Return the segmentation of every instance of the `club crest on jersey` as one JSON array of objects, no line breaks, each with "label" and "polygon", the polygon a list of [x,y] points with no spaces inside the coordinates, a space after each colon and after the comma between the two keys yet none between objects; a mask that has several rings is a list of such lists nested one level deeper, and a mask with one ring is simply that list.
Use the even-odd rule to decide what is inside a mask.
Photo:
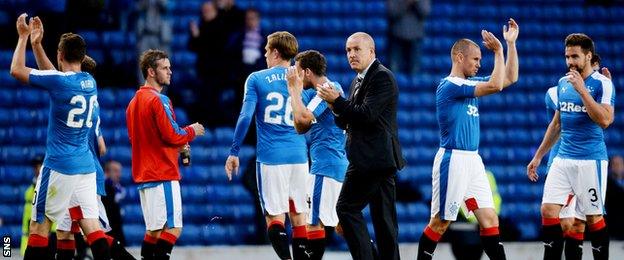
[{"label": "club crest on jersey", "polygon": [[468,109],[467,114],[473,116],[478,117],[479,115],[478,107],[472,105],[468,105]]},{"label": "club crest on jersey", "polygon": [[559,102],[560,111],[565,112],[582,112],[586,113],[587,111],[585,106],[581,106],[573,103],[571,102]]}]

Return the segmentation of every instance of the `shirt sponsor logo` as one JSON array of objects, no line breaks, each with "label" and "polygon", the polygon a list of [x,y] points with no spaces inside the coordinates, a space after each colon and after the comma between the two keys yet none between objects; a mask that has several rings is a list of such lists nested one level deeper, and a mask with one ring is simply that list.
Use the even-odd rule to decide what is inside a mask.
[{"label": "shirt sponsor logo", "polygon": [[587,111],[585,106],[581,106],[573,103],[571,102],[559,102],[560,111],[565,112],[581,112],[586,113]]}]

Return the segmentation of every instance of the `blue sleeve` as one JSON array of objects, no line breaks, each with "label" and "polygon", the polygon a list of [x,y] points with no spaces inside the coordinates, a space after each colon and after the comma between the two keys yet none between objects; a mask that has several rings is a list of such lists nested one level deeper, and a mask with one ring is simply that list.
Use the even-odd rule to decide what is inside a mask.
[{"label": "blue sleeve", "polygon": [[317,95],[315,95],[307,105],[307,109],[311,111],[315,117],[316,118],[318,118],[328,107],[328,106],[327,102],[323,100]]},{"label": "blue sleeve", "polygon": [[29,84],[33,86],[48,90],[49,90],[54,86],[60,84],[62,74],[63,73],[55,70],[38,70],[32,69],[29,75]]},{"label": "blue sleeve", "polygon": [[600,100],[598,100],[599,103],[604,104],[608,104],[612,106],[614,106],[615,98],[615,89],[612,82],[613,81],[608,80],[602,81],[601,88],[601,90],[602,94]]},{"label": "blue sleeve", "polygon": [[313,88],[305,90],[301,93],[302,101],[305,104],[303,105],[307,105],[316,94],[316,92]]},{"label": "blue sleeve", "polygon": [[306,106],[307,109],[312,112],[315,118],[318,118],[328,107],[327,103],[318,96],[316,91],[313,89],[308,89],[302,93],[302,97],[303,101]]},{"label": "blue sleeve", "polygon": [[96,137],[98,137],[102,136],[100,124],[100,118],[98,115],[95,127],[95,133]]},{"label": "blue sleeve", "polygon": [[547,109],[552,110],[557,110],[557,106],[554,102],[550,96],[548,92],[547,92],[545,96],[545,102]]},{"label": "blue sleeve", "polygon": [[254,74],[251,74],[247,79],[245,83],[245,91],[242,108],[237,122],[234,134],[234,138],[229,155],[237,156],[240,150],[240,146],[243,142],[246,135],[253,116],[255,112],[256,105],[258,100]]},{"label": "blue sleeve", "polygon": [[473,98],[476,86],[477,85],[467,84],[458,85],[453,83],[448,82],[445,84],[441,85],[438,91],[442,98],[452,99],[461,98]]},{"label": "blue sleeve", "polygon": [[546,92],[545,96],[546,112],[548,120],[549,123],[551,121],[553,117],[555,112],[557,109],[550,96],[547,91],[547,94]]}]

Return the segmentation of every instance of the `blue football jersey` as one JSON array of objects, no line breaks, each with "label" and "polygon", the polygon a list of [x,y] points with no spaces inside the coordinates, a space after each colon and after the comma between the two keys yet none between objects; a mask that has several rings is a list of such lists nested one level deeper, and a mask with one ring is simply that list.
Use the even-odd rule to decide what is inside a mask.
[{"label": "blue football jersey", "polygon": [[[590,118],[580,96],[565,76],[559,80],[557,92],[558,100],[558,110],[560,111],[561,125],[561,144],[557,156],[568,159],[591,160],[608,160],[606,145],[604,139],[604,130]],[[615,92],[612,81],[603,75],[597,72],[593,72],[585,81],[585,86],[595,101],[601,104],[606,104],[614,106]]]},{"label": "blue football jersey", "polygon": [[474,95],[476,84],[480,82],[489,80],[489,77],[474,77],[467,79],[449,76],[441,80],[436,91],[436,114],[440,132],[440,147],[448,149],[455,149],[471,151],[477,151],[479,146],[480,130],[478,104],[478,100]]},{"label": "blue football jersey", "polygon": [[[545,95],[545,101],[547,114],[547,118],[551,121],[554,116],[555,112],[557,109],[557,86],[549,88]],[[549,169],[553,161],[557,154],[559,147],[561,138],[553,146],[550,151],[548,160],[547,169]]]},{"label": "blue football jersey", "polygon": [[[321,99],[314,88],[306,89],[302,94],[302,98],[308,109],[313,113],[315,120],[311,126],[309,133],[311,141],[310,147],[311,167],[310,173],[329,177],[341,182],[344,180],[345,175],[348,164],[345,148],[346,137],[344,131],[336,126],[334,120],[334,115],[328,107],[327,102]],[[344,97],[342,89],[337,81],[331,84]]]},{"label": "blue football jersey", "polygon": [[[105,187],[105,180],[104,171],[102,167],[100,162],[99,149],[98,139],[101,135],[100,122],[99,116],[96,120],[95,126],[92,131],[89,132],[89,149],[93,155],[94,165],[96,170],[96,174],[97,194],[101,196],[106,196]],[[99,111],[99,106],[95,108]]]},{"label": "blue football jersey", "polygon": [[44,165],[55,171],[65,174],[85,174],[95,172],[93,157],[89,149],[88,140],[89,133],[99,115],[97,109],[93,109],[97,106],[97,89],[96,82],[90,74],[83,72],[61,72],[54,70],[32,70],[28,78],[31,85],[42,88],[48,91],[50,95],[50,108]]},{"label": "blue football jersey", "polygon": [[243,107],[236,126],[234,139],[230,155],[237,155],[251,120],[251,116],[255,113],[257,136],[257,161],[269,165],[292,164],[307,163],[307,147],[305,137],[296,133],[292,115],[291,98],[287,89],[287,82],[285,77],[286,67],[274,67],[250,74],[245,84]]}]

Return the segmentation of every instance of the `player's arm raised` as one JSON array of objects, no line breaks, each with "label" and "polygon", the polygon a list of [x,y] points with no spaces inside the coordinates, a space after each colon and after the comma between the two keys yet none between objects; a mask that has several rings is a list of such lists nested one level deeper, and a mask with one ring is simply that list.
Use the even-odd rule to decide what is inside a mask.
[{"label": "player's arm raised", "polygon": [[294,121],[294,126],[297,132],[301,134],[306,132],[310,129],[313,122],[315,118],[311,111],[308,110],[304,104],[302,98],[303,85],[303,81],[298,71],[295,66],[291,66],[287,71],[286,75],[288,84],[288,91],[291,97],[291,101],[292,113]]},{"label": "player's arm raised", "polygon": [[556,110],[552,120],[547,129],[543,139],[539,147],[535,153],[533,158],[527,167],[527,174],[529,179],[534,182],[538,180],[537,168],[538,168],[544,155],[547,153],[558,140],[560,135],[561,124],[560,119],[560,111]]},{"label": "player's arm raised", "polygon": [[30,39],[31,44],[37,65],[39,70],[56,70],[56,69],[47,56],[44,49],[42,45],[42,41],[44,33],[43,25],[39,17],[35,17],[30,19],[29,25],[31,30]]},{"label": "player's arm raised", "polygon": [[590,118],[602,128],[605,129],[614,121],[614,110],[612,105],[613,91],[613,86],[611,81],[602,84],[603,94],[602,101],[596,102],[585,86],[583,78],[578,71],[572,70],[567,73],[568,80],[574,87],[574,89],[578,92]]},{"label": "player's arm raised", "polygon": [[495,61],[493,70],[489,80],[486,82],[481,82],[476,84],[474,96],[477,97],[488,95],[502,91],[505,77],[505,68],[503,50],[501,42],[490,32],[483,30],[481,32],[484,44],[486,48],[494,52],[494,57]]},{"label": "player's arm raised", "polygon": [[508,25],[503,27],[503,35],[506,42],[507,48],[507,58],[505,68],[505,79],[502,87],[506,87],[518,81],[519,68],[518,55],[516,47],[516,42],[519,32],[519,26],[513,18],[509,18]]},{"label": "player's arm raised", "polygon": [[25,62],[25,57],[26,47],[28,39],[30,32],[30,28],[26,22],[26,18],[27,14],[23,12],[17,19],[16,26],[18,34],[18,40],[16,48],[13,55],[11,64],[10,73],[12,77],[25,84],[29,83],[29,76],[31,68],[26,67]]}]

